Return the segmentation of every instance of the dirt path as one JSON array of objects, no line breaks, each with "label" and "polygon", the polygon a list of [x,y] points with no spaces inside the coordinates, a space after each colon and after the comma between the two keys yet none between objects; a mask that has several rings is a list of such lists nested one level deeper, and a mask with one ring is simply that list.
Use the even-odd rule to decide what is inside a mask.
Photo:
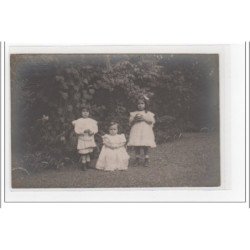
[{"label": "dirt path", "polygon": [[46,170],[40,173],[19,176],[13,174],[12,183],[13,188],[73,188],[116,187],[179,187],[192,186],[196,187],[203,186],[220,186],[220,166],[218,135],[212,134],[192,133],[194,134],[184,134],[181,140],[161,145],[151,151],[150,164],[150,168],[140,167],[132,167],[131,165],[127,171],[122,171],[108,172],[91,169],[84,172],[76,168],[72,167],[56,171],[54,170]]}]

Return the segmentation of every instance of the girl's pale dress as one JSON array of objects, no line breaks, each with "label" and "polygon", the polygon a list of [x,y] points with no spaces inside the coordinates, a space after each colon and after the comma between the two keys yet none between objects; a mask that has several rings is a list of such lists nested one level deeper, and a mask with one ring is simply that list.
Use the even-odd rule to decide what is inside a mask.
[{"label": "girl's pale dress", "polygon": [[150,124],[146,123],[148,122],[143,121],[137,122],[132,125],[130,132],[129,140],[127,145],[130,146],[145,146],[152,147],[152,148],[156,147],[155,138],[153,130],[153,126],[155,122],[154,114],[152,112],[148,111],[147,112],[143,111],[136,111],[130,113],[130,118],[129,120],[130,124],[131,124],[137,114],[138,114],[142,115],[144,119],[152,123]]},{"label": "girl's pale dress", "polygon": [[[117,170],[126,170],[128,167],[129,156],[126,151],[125,146],[120,147],[113,149],[110,148],[104,145],[103,146],[97,162],[96,164],[96,168],[102,170],[112,171]],[[125,143],[126,141],[124,134],[108,135],[107,134],[103,136],[103,140],[109,143],[110,145],[115,146],[121,145]]]},{"label": "girl's pale dress", "polygon": [[80,154],[87,154],[93,152],[93,148],[97,146],[96,145],[94,138],[94,135],[89,135],[89,133],[84,131],[88,130],[92,130],[90,131],[95,134],[98,132],[97,122],[94,120],[90,118],[80,118],[72,122],[72,123],[74,126],[75,133],[79,136],[78,137],[77,149]]}]

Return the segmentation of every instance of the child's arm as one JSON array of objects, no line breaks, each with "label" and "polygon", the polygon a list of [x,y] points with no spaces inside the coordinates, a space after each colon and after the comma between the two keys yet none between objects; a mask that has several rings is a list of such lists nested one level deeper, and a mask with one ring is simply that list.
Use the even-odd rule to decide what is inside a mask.
[{"label": "child's arm", "polygon": [[129,125],[132,126],[134,123],[133,124],[134,120],[134,115],[133,117],[132,113],[130,113],[129,121]]},{"label": "child's arm", "polygon": [[140,118],[140,116],[135,115],[135,114],[133,111],[131,114],[130,112],[129,125],[131,126],[135,125],[134,124],[139,122],[143,120],[144,119]]},{"label": "child's arm", "polygon": [[92,125],[91,129],[89,129],[89,135],[91,136],[97,133],[98,132],[98,128],[97,123],[95,120]]},{"label": "child's arm", "polygon": [[112,145],[113,149],[115,149],[119,148],[124,147],[124,145],[127,143],[125,142],[119,142],[121,143],[116,143]]},{"label": "child's arm", "polygon": [[82,132],[84,131],[82,131],[76,126],[76,122],[78,121],[75,120],[71,122],[73,123],[72,124],[74,128],[75,133],[78,135],[84,134]]},{"label": "child's arm", "polygon": [[126,139],[124,134],[120,134],[119,137],[119,142],[118,142],[114,144],[113,145],[114,148],[119,148],[124,147],[126,143]]},{"label": "child's arm", "polygon": [[144,116],[143,119],[147,124],[151,125],[155,123],[155,121],[154,114],[150,112],[150,113]]},{"label": "child's arm", "polygon": [[121,141],[122,142],[115,143],[111,143],[107,137],[103,136],[103,144],[107,147],[111,149],[116,149],[122,147],[124,147],[125,143],[126,145],[126,140],[124,135],[123,134]]},{"label": "child's arm", "polygon": [[103,139],[103,144],[107,147],[111,149],[114,149],[115,148],[112,143],[111,143],[107,137],[106,138],[104,134]]},{"label": "child's arm", "polygon": [[152,125],[153,123],[154,122],[146,118],[144,118],[144,120],[147,124]]}]

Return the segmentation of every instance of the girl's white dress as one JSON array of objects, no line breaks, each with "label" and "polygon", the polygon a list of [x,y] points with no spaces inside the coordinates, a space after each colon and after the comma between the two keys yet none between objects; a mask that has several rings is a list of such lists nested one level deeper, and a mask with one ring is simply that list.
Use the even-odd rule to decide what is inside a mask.
[{"label": "girl's white dress", "polygon": [[155,121],[154,115],[152,112],[148,111],[147,112],[143,111],[136,111],[130,113],[130,118],[129,120],[130,124],[131,124],[137,114],[138,114],[142,115],[144,119],[152,123],[150,124],[146,123],[148,122],[142,121],[133,124],[131,128],[130,133],[129,140],[127,145],[130,146],[145,146],[152,147],[152,148],[156,147],[155,138],[153,130],[153,128]]},{"label": "girl's white dress", "polygon": [[[118,148],[112,149],[104,145],[103,146],[97,162],[96,164],[96,168],[102,170],[110,171],[119,170],[126,170],[128,167],[129,156],[124,146]],[[107,134],[103,136],[103,140],[107,142],[113,146],[121,145],[126,142],[126,139],[124,135],[125,134],[108,135]]]},{"label": "girl's white dress", "polygon": [[93,152],[93,148],[97,146],[96,145],[94,138],[94,135],[89,135],[89,133],[84,131],[89,130],[95,134],[98,132],[98,128],[97,123],[96,121],[90,118],[80,118],[72,122],[72,123],[74,126],[75,133],[78,135],[78,139],[77,148],[79,153],[82,154],[87,154]]}]

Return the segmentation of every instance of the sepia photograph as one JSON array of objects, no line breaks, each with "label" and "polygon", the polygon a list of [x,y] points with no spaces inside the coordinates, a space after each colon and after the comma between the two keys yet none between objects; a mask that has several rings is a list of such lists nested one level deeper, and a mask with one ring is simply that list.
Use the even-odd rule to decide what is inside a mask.
[{"label": "sepia photograph", "polygon": [[220,57],[218,53],[74,53],[12,53],[10,57],[11,150],[11,188],[16,189],[47,188],[126,188],[169,187],[221,187],[220,147],[220,72],[219,65]]}]

